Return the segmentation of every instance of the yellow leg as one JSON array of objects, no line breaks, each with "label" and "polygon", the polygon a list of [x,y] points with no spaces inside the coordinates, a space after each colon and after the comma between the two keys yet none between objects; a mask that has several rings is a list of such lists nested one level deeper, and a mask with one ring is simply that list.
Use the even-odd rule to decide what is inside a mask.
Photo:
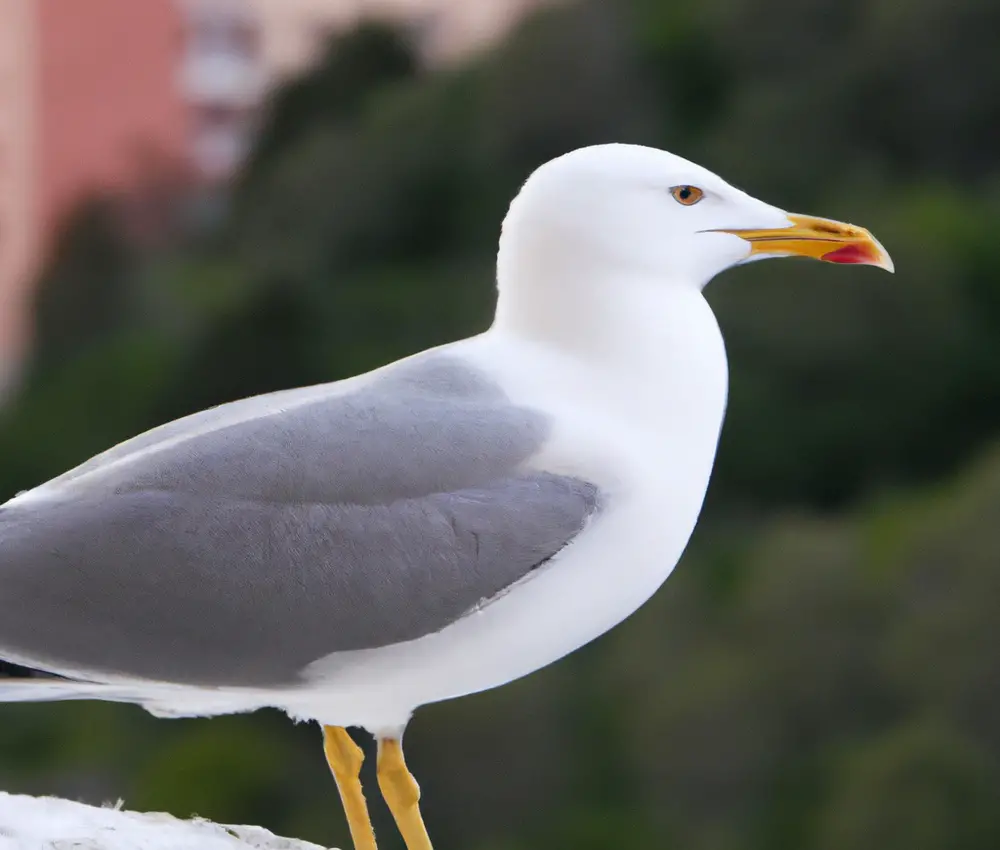
[{"label": "yellow leg", "polygon": [[405,842],[408,850],[432,850],[432,846],[421,816],[419,806],[420,792],[418,784],[408,770],[404,759],[400,740],[393,738],[382,738],[378,743],[377,775],[382,794],[393,816]]},{"label": "yellow leg", "polygon": [[378,850],[359,777],[360,770],[364,759],[363,752],[351,739],[346,729],[334,726],[324,726],[324,751],[337,785],[348,822],[355,850]]}]

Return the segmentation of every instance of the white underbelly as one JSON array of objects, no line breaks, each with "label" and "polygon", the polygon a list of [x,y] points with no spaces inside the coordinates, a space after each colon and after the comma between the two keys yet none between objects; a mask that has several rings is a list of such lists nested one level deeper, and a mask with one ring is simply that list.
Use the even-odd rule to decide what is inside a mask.
[{"label": "white underbelly", "polygon": [[[316,696],[305,701],[314,707],[303,713],[343,724],[386,725],[404,721],[417,706],[499,686],[548,665],[612,628],[640,607],[666,579],[676,563],[684,544],[669,538],[683,535],[656,533],[656,516],[649,515],[642,521],[637,510],[626,510],[608,519],[554,561],[498,599],[439,632],[414,641],[384,648],[339,654],[315,671]],[[629,544],[623,545],[621,535],[630,535]]]}]

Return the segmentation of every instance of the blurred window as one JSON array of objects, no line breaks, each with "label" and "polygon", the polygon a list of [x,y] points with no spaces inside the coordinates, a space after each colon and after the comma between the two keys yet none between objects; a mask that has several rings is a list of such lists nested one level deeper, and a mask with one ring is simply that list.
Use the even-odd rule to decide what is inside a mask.
[{"label": "blurred window", "polygon": [[195,21],[191,34],[190,47],[192,52],[200,54],[231,54],[246,58],[254,58],[259,51],[260,41],[258,30],[252,23],[236,18],[214,17],[205,17]]},{"label": "blurred window", "polygon": [[249,150],[251,127],[251,116],[246,110],[218,104],[206,104],[197,108],[194,113],[194,127],[193,150],[196,163],[202,174],[212,180],[218,180],[228,178],[242,162]]}]

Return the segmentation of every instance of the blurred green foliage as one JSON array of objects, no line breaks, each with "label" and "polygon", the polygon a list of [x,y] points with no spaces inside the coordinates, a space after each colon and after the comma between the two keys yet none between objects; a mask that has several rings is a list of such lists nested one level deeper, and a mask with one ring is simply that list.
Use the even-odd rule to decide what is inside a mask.
[{"label": "blurred green foliage", "polygon": [[[708,289],[728,342],[732,375],[730,409],[704,519],[675,578],[625,626],[552,668],[503,689],[422,710],[406,739],[437,848],[532,848],[683,847],[689,850],[983,850],[1000,846],[1000,568],[1000,241],[1000,169],[995,152],[1000,119],[999,5],[991,0],[673,0],[591,1],[549,9],[526,21],[503,45],[458,67],[429,73],[398,34],[371,25],[332,44],[321,67],[276,95],[261,142],[216,233],[137,253],[118,239],[108,204],[92,203],[70,223],[38,293],[39,349],[23,387],[0,421],[0,494],[11,495],[146,427],[200,408],[256,392],[339,378],[486,327],[492,311],[492,265],[499,224],[516,187],[540,161],[579,145],[614,140],[655,144],[688,156],[774,204],[869,225],[894,255],[898,275],[793,262],[764,263],[730,272]],[[125,706],[82,705],[0,706],[0,787],[37,793],[59,793],[235,822],[251,821],[325,843],[349,841],[314,729],[267,714],[163,723]],[[400,846],[372,792],[384,848]]]}]

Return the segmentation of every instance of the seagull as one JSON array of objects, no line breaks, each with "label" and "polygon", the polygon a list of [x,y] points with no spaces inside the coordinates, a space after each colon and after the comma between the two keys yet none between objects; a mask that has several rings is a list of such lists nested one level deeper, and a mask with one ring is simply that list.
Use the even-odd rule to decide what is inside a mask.
[{"label": "seagull", "polygon": [[705,168],[661,150],[623,143],[578,148],[537,168],[511,203],[498,243],[496,320],[479,335],[421,352],[354,378],[234,401],[163,425],[112,448],[0,506],[0,656],[9,672],[0,681],[0,701],[95,699],[137,703],[157,716],[207,716],[273,707],[322,727],[325,751],[357,850],[377,850],[358,774],[364,757],[346,729],[361,726],[377,739],[377,782],[409,850],[432,850],[419,808],[420,791],[403,758],[402,734],[416,707],[504,685],[556,661],[622,622],[648,600],[672,572],[696,524],[711,473],[727,399],[727,360],[720,328],[701,291],[710,279],[728,267],[768,257],[794,256],[894,270],[888,254],[867,230],[841,222],[788,213],[745,194]]}]

